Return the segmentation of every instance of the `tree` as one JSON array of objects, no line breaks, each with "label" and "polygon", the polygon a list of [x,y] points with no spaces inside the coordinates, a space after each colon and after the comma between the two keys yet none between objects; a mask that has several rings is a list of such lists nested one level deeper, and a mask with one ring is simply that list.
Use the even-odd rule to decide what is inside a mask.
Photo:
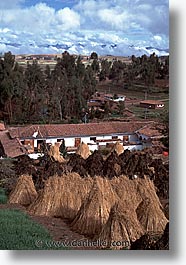
[{"label": "tree", "polygon": [[109,61],[105,59],[106,60],[102,60],[101,63],[101,70],[99,75],[99,79],[100,81],[105,80],[106,80],[107,76],[108,78],[110,73],[111,62],[107,62]]},{"label": "tree", "polygon": [[90,58],[91,59],[99,60],[98,59],[98,54],[96,52],[92,52]]},{"label": "tree", "polygon": [[99,71],[99,63],[97,59],[94,59],[91,65],[92,69],[95,73],[98,73]]},{"label": "tree", "polygon": [[118,107],[118,111],[120,115],[123,115],[123,112],[125,108],[125,102],[123,101],[119,101],[117,107]]},{"label": "tree", "polygon": [[61,144],[59,148],[60,153],[61,153],[64,158],[67,156],[67,149],[65,145],[65,140],[63,139]]},{"label": "tree", "polygon": [[15,60],[15,56],[12,55],[11,52],[8,52],[4,54],[4,60],[0,59],[0,107],[6,111],[7,111],[8,115],[9,123],[12,119],[13,115],[12,104],[12,100],[14,93],[14,88],[13,71]]}]

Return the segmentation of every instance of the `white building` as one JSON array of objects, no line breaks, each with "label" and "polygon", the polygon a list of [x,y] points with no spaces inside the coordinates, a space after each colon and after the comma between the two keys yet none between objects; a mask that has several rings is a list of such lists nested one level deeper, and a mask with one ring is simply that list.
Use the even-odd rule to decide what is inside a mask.
[{"label": "white building", "polygon": [[42,143],[50,144],[54,145],[56,142],[60,142],[64,140],[68,152],[74,152],[77,148],[81,142],[86,143],[91,151],[101,149],[106,147],[110,147],[118,141],[124,146],[124,149],[134,150],[142,150],[144,147],[142,142],[136,132],[147,124],[147,122],[104,122],[100,123],[74,124],[61,124],[39,125],[34,125],[22,127],[18,127],[10,129],[9,132],[11,139],[17,139],[23,146],[27,148],[30,153],[38,152]]}]

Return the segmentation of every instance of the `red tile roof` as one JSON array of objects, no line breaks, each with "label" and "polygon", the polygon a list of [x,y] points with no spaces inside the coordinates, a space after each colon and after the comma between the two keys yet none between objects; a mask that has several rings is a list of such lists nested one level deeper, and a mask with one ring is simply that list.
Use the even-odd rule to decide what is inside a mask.
[{"label": "red tile roof", "polygon": [[86,136],[90,136],[107,135],[121,133],[131,133],[136,131],[143,127],[145,125],[147,125],[147,122],[105,122],[101,123],[97,123],[77,124],[62,124],[40,125],[32,125],[23,127],[19,127],[11,128],[9,131],[11,137],[14,138],[26,139],[27,138],[33,138],[33,134],[38,131],[38,135],[37,136],[38,138],[43,137],[41,138],[54,137],[65,137]]},{"label": "red tile roof", "polygon": [[11,139],[8,131],[2,131],[4,132],[0,132],[0,141],[3,147],[5,153],[7,157],[16,157],[25,153],[25,148],[20,144],[18,139],[14,138],[15,139]]},{"label": "red tile roof", "polygon": [[147,125],[142,128],[138,130],[138,133],[151,137],[158,137],[162,136],[162,134],[160,130],[158,129],[156,125],[148,124],[150,125]]},{"label": "red tile roof", "polygon": [[5,130],[5,126],[4,123],[0,122],[0,131],[4,131]]},{"label": "red tile roof", "polygon": [[140,101],[140,103],[145,104],[151,104],[156,105],[163,104],[161,101],[157,100],[142,100],[144,101]]}]

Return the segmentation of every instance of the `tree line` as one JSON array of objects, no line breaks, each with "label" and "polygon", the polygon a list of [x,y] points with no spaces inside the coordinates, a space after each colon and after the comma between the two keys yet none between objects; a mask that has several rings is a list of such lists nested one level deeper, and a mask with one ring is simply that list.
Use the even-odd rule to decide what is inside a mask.
[{"label": "tree line", "polygon": [[83,109],[86,108],[87,101],[95,91],[96,85],[96,78],[91,66],[85,67],[81,61],[80,56],[75,62],[75,58],[67,52],[62,53],[62,58],[58,58],[54,70],[51,70],[48,64],[43,72],[37,61],[33,61],[33,64],[28,63],[25,69],[15,62],[15,56],[9,52],[4,54],[4,57],[0,59],[0,111],[4,119],[8,123],[14,123],[49,122],[63,121],[67,119],[80,118]]},{"label": "tree line", "polygon": [[99,59],[97,54],[93,52],[90,57],[91,61],[86,67],[82,62],[81,57],[76,58],[67,52],[63,53],[61,58],[57,58],[56,65],[52,71],[48,64],[43,71],[36,60],[31,63],[27,63],[26,68],[21,66],[15,61],[15,56],[8,52],[0,59],[0,119],[3,119],[7,123],[26,123],[41,122],[45,123],[60,122],[69,122],[82,119],[87,111],[87,102],[95,92],[97,82],[109,79],[115,82],[121,82],[129,88],[137,80],[143,83],[147,86],[151,85],[155,83],[155,78],[163,79],[169,74],[169,61],[168,56],[163,62],[153,53],[149,58],[145,55],[139,57],[131,56],[132,63],[128,65],[120,60],[109,61],[106,59]]}]

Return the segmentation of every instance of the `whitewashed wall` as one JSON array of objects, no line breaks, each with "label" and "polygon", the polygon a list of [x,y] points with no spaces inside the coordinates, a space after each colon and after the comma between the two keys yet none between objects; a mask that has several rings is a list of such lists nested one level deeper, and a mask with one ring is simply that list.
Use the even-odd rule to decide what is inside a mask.
[{"label": "whitewashed wall", "polygon": [[[119,135],[115,134],[116,135],[104,136],[106,135],[100,136],[92,136],[78,137],[81,138],[81,142],[83,142],[89,145],[89,149],[92,151],[97,150],[98,148],[98,146],[105,146],[106,144],[106,142],[99,142],[99,145],[92,140],[89,139],[92,137],[96,137],[96,140],[112,140],[112,136],[118,136],[118,139],[122,141],[123,139],[123,135]],[[77,137],[64,137],[65,145],[67,147],[74,147],[75,145],[75,138]],[[142,145],[139,145],[135,144],[137,145],[132,145],[124,146],[124,149],[133,150],[140,150],[144,149]],[[57,139],[64,139],[61,137],[57,137],[59,138],[54,138],[46,139],[46,143],[51,143],[53,146],[57,141]],[[129,142],[134,142],[138,140],[138,136],[136,134],[132,134],[130,135],[129,136]],[[34,142],[34,147],[37,147],[37,139],[35,139]],[[111,143],[111,141],[108,142]],[[114,140],[113,143],[115,142]]]}]

